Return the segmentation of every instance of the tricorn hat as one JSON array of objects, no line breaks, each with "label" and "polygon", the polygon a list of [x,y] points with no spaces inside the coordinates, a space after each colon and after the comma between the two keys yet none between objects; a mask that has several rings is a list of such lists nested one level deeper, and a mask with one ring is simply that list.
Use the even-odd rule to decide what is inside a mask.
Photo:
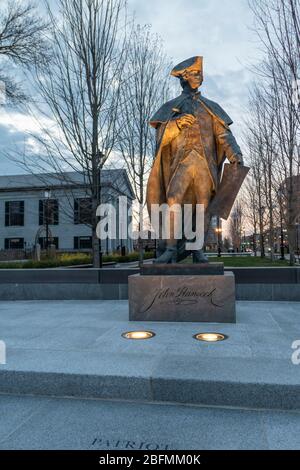
[{"label": "tricorn hat", "polygon": [[202,73],[203,73],[203,57],[201,56],[194,56],[186,60],[175,66],[171,72],[171,75],[175,77],[179,77],[179,78],[184,76],[185,72],[190,71],[198,71]]}]

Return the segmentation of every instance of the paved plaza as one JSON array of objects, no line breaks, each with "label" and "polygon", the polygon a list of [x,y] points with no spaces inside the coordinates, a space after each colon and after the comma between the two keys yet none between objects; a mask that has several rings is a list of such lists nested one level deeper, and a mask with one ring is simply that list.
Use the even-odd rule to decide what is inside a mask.
[{"label": "paved plaza", "polygon": [[[300,448],[300,366],[292,363],[292,343],[300,338],[300,303],[237,302],[237,324],[169,323],[137,323],[128,321],[128,301],[28,301],[28,302],[0,302],[0,339],[6,343],[6,364],[0,365],[0,443],[1,448],[120,448],[144,446],[175,449],[246,448]],[[210,331],[225,333],[229,338],[225,341],[211,344],[195,341],[193,334]],[[121,335],[124,331],[149,329],[157,334],[153,339],[142,341],[125,340]]]},{"label": "paved plaza", "polygon": [[271,449],[299,449],[300,419],[300,412],[261,411],[202,407],[185,405],[139,403],[115,401],[33,397],[0,396],[0,449],[45,449],[138,450],[164,450]]}]

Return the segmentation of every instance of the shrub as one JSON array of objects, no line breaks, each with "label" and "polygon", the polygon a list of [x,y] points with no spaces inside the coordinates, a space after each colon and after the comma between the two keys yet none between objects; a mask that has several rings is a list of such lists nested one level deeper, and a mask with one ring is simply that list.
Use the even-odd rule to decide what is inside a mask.
[{"label": "shrub", "polygon": [[[92,258],[90,254],[84,253],[59,253],[56,258],[51,258],[44,256],[40,261],[36,261],[32,260],[21,262],[6,262],[0,263],[0,269],[31,269],[63,267],[78,265],[85,265],[92,264]],[[138,261],[139,259],[139,253],[133,252],[123,256],[118,254],[106,255],[103,256],[103,262],[114,262],[118,263]],[[148,259],[153,257],[153,252],[148,252],[144,254],[144,259]]]},{"label": "shrub", "polygon": [[[139,253],[137,252],[133,252],[124,256],[118,255],[120,254],[104,255],[103,258],[103,262],[113,262],[113,261],[118,263],[127,262],[131,262],[138,261],[139,259]],[[154,256],[153,252],[146,252],[148,253],[144,253],[144,259],[150,259]]]}]

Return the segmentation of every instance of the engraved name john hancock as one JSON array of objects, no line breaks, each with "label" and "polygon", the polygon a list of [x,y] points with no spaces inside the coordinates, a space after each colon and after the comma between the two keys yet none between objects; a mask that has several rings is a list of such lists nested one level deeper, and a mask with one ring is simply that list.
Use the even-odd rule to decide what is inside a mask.
[{"label": "engraved name john hancock", "polygon": [[218,307],[222,307],[215,299],[217,289],[215,288],[207,291],[203,291],[198,289],[192,289],[186,286],[183,286],[174,290],[168,287],[164,288],[160,288],[155,291],[153,296],[149,297],[151,298],[145,302],[141,310],[141,313],[147,312],[149,310],[156,304],[161,303],[173,305],[186,305],[197,304],[202,298],[207,298],[213,306]]}]

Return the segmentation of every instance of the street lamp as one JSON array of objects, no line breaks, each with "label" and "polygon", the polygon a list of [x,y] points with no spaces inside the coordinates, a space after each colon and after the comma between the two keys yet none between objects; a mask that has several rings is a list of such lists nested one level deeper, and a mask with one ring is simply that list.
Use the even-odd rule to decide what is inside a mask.
[{"label": "street lamp", "polygon": [[282,201],[283,195],[282,190],[279,190],[278,194],[279,198],[279,205],[280,225],[280,260],[285,260],[284,245],[284,238],[283,219],[283,199]]},{"label": "street lamp", "polygon": [[260,209],[260,240],[261,258],[264,258],[265,256],[265,249],[264,242],[265,244],[264,233],[264,228],[263,224],[264,220],[264,213],[266,209],[266,207],[265,206],[261,206]]},{"label": "street lamp", "polygon": [[221,257],[221,239],[222,229],[220,225],[220,219],[218,216],[218,225],[215,231],[217,235],[218,254],[218,257]]},{"label": "street lamp", "polygon": [[280,238],[281,238],[280,243],[280,251],[281,255],[280,259],[283,260],[285,260],[284,251],[284,237],[283,224],[283,220],[281,216],[281,222],[280,220],[281,225],[280,230],[281,233]]},{"label": "street lamp", "polygon": [[243,232],[243,251],[246,252],[246,234],[245,227],[242,228]]},{"label": "street lamp", "polygon": [[256,240],[257,242],[256,237],[256,232],[254,232],[253,235],[253,249],[254,255],[256,258],[257,254],[257,247]]},{"label": "street lamp", "polygon": [[298,258],[298,263],[299,261],[299,229],[300,225],[298,224],[296,224],[296,251]]},{"label": "street lamp", "polygon": [[46,191],[45,189],[44,195],[46,199],[45,210],[45,216],[46,234],[46,250],[48,250],[49,244],[49,201],[51,197],[51,190],[47,189]]}]

